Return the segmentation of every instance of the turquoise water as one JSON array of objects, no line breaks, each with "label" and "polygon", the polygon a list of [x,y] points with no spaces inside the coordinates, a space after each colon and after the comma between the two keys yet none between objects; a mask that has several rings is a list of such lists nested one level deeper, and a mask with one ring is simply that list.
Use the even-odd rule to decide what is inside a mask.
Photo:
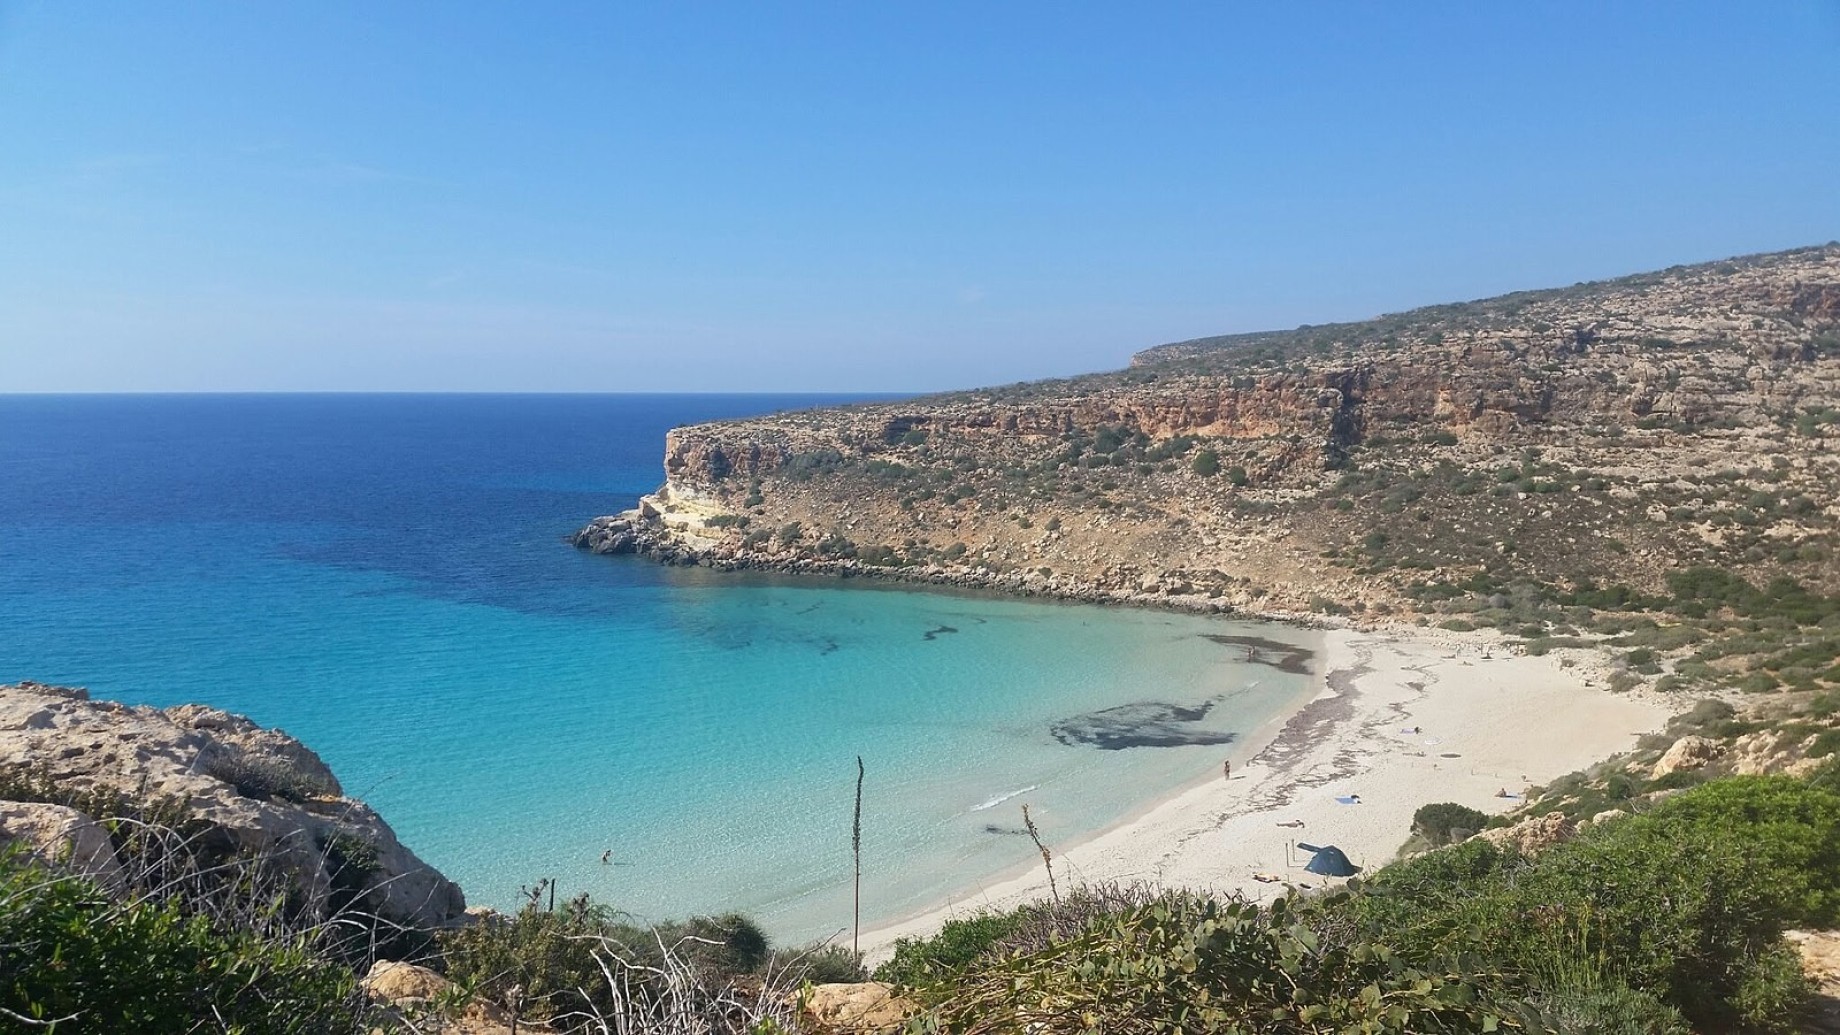
[{"label": "turquoise water", "polygon": [[[787,939],[827,935],[849,925],[851,808],[857,755],[864,758],[864,916],[890,919],[1036,858],[1020,826],[1025,801],[1049,842],[1064,844],[1120,820],[1146,801],[1211,773],[1253,731],[1307,693],[1308,675],[1246,660],[1247,650],[1208,637],[1250,633],[1310,645],[1309,633],[1188,616],[849,585],[725,576],[575,552],[560,538],[590,516],[624,508],[657,483],[663,431],[674,424],[812,404],[818,397],[625,396],[527,397],[0,397],[0,678],[86,684],[99,695],[158,704],[200,701],[246,713],[304,739],[423,856],[461,883],[474,903],[511,906],[521,887],[548,876],[648,919],[739,908]],[[1120,748],[1133,738],[1181,744]]]}]

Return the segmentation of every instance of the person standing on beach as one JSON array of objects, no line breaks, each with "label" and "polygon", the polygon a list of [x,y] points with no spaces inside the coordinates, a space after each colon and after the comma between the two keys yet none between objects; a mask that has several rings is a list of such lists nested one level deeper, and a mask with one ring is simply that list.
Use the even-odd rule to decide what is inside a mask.
[{"label": "person standing on beach", "polygon": [[1231,778],[1231,761],[1230,760],[1223,760],[1223,779],[1230,780]]}]

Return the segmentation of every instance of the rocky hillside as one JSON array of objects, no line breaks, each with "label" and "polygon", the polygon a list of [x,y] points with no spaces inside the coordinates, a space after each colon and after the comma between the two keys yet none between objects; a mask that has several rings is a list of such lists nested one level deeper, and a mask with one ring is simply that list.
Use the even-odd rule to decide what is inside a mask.
[{"label": "rocky hillside", "polygon": [[1840,496],[1840,243],[1338,324],[1192,341],[1146,350],[1122,371],[918,399],[677,428],[665,440],[665,485],[635,512],[596,521],[576,537],[582,547],[722,567],[812,571],[998,586],[1009,591],[1271,613],[1338,612],[1567,631],[1552,609],[1612,595],[1621,602],[1668,597],[1671,577],[1714,565],[1759,588],[1784,578],[1818,594],[1840,591]]},{"label": "rocky hillside", "polygon": [[1587,575],[1655,588],[1668,568],[1711,557],[1831,584],[1840,387],[1840,244],[1457,305],[1437,306],[1372,321],[1187,342],[1146,350],[1125,371],[914,400],[679,428],[665,442],[666,485],[645,516],[685,528],[677,544],[708,562],[852,561],[859,566],[939,568],[983,577],[1013,575],[1043,589],[1155,590],[1230,603],[1306,607],[1315,598],[1397,607],[1409,586],[1508,566],[1549,580]]},{"label": "rocky hillside", "polygon": [[244,717],[193,704],[160,710],[91,700],[84,690],[29,683],[0,686],[0,845],[15,841],[49,861],[71,864],[109,886],[148,874],[131,870],[158,865],[171,881],[174,852],[148,853],[141,823],[153,823],[179,836],[182,852],[189,870],[206,873],[233,860],[264,860],[310,918],[339,914],[373,919],[389,930],[427,931],[457,920],[466,906],[459,888],[414,855],[368,805],[344,796],[338,781],[313,751],[280,731],[262,728]]}]

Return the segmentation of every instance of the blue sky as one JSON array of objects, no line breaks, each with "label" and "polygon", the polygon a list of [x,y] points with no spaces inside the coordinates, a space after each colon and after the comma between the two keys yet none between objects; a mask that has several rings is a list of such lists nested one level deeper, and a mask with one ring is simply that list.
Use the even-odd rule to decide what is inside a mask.
[{"label": "blue sky", "polygon": [[1134,349],[1190,336],[1314,323],[1840,238],[1840,0],[1746,3],[1152,4],[28,3],[0,1],[0,391],[377,390],[930,390],[1119,367]]}]

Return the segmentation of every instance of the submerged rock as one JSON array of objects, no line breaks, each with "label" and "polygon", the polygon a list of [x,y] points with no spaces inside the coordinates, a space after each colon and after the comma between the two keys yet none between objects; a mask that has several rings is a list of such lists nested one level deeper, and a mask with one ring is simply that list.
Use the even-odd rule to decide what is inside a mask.
[{"label": "submerged rock", "polygon": [[1067,719],[1053,725],[1049,730],[1055,739],[1070,746],[1087,745],[1107,751],[1136,747],[1164,747],[1229,744],[1235,740],[1235,734],[1201,726],[1216,704],[1210,701],[1192,707],[1163,702],[1138,702],[1095,711]]}]

